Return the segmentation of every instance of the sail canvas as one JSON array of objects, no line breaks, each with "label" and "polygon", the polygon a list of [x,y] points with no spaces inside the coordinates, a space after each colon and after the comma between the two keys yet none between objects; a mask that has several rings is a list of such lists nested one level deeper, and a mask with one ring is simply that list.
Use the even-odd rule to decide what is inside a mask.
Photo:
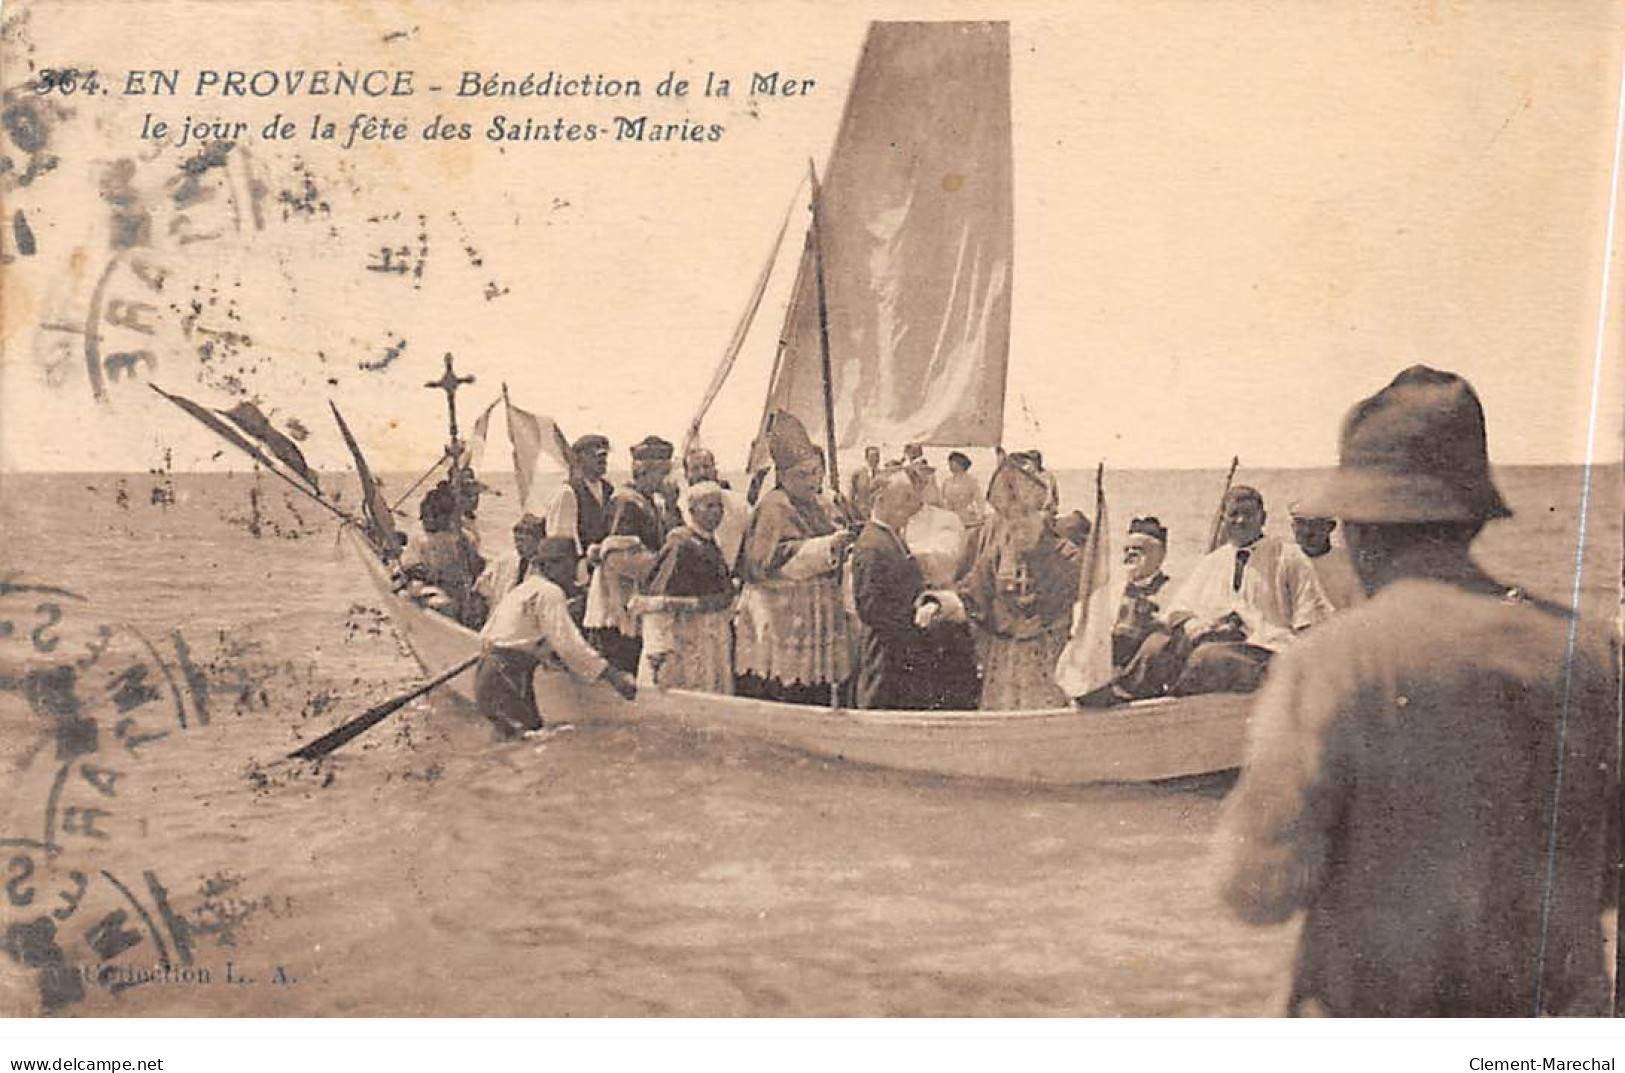
[{"label": "sail canvas", "polygon": [[[959,446],[994,446],[1000,441],[1008,350],[1012,240],[1008,25],[994,22],[872,23],[823,183],[817,233],[826,292],[836,445],[842,448],[915,442]],[[810,240],[791,303],[767,410],[784,409],[797,415],[818,440],[826,425],[816,277]],[[757,444],[752,467],[765,463],[765,444]]]}]

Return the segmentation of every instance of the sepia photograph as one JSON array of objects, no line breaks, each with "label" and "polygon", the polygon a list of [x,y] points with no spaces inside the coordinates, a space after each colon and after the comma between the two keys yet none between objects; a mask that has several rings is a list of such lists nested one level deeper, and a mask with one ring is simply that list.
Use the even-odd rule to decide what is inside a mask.
[{"label": "sepia photograph", "polygon": [[[1612,2],[1195,3],[669,3],[26,0],[0,10],[0,1008],[8,1018],[1596,1018],[1618,1014],[1624,401],[1617,241],[1625,11]],[[1613,1069],[1620,1045],[1592,1035],[1491,1052],[1473,1069]]]}]

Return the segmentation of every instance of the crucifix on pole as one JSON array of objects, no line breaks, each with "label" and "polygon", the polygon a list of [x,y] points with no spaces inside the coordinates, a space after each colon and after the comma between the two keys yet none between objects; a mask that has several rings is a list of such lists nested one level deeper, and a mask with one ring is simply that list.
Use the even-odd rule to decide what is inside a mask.
[{"label": "crucifix on pole", "polygon": [[455,401],[456,392],[460,386],[475,383],[474,375],[458,376],[453,368],[453,355],[449,352],[444,355],[444,372],[438,380],[427,382],[424,386],[430,389],[438,389],[445,392],[448,410],[450,441],[453,451],[459,442],[459,434]]}]

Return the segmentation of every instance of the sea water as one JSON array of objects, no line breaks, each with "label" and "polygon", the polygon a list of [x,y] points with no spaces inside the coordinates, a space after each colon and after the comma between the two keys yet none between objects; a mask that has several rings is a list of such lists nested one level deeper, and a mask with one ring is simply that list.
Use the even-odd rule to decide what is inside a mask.
[{"label": "sea water", "polygon": [[[1268,1011],[1290,959],[1294,926],[1254,929],[1230,919],[1214,895],[1207,851],[1226,778],[1163,785],[1046,789],[896,774],[733,739],[704,738],[655,727],[579,727],[536,745],[500,745],[466,708],[417,701],[318,768],[278,760],[287,750],[417,681],[421,674],[392,632],[363,573],[336,541],[332,517],[266,475],[8,475],[0,479],[1,578],[70,589],[85,598],[62,606],[122,626],[119,645],[79,676],[84,697],[101,696],[96,761],[121,773],[108,797],[71,770],[57,801],[59,856],[9,849],[7,925],[65,906],[75,867],[90,877],[83,910],[52,926],[67,964],[82,969],[108,950],[107,915],[122,911],[137,944],[115,953],[119,971],[59,1008],[61,1013],[207,1015],[1241,1015]],[[1583,557],[1576,559],[1584,470],[1508,467],[1496,477],[1517,516],[1489,527],[1476,549],[1490,572],[1537,593],[1609,618],[1618,610],[1621,530],[1620,468],[1593,471]],[[16,686],[47,596],[12,595],[2,665],[0,835],[34,835],[59,770],[48,721]],[[1204,471],[1108,472],[1105,485],[1115,533],[1135,515],[1156,514],[1171,531],[1168,571],[1177,579],[1203,550],[1224,474]],[[118,720],[154,721],[163,707],[117,676],[148,652],[172,669],[179,692],[191,692],[175,651],[180,638],[210,712],[133,751]],[[111,987],[156,964],[152,942],[103,875],[119,877],[150,910],[149,872],[190,934],[191,983]],[[1324,475],[1310,470],[1242,470],[1267,499],[1269,531],[1288,534],[1287,506]],[[486,553],[500,551],[519,508],[510,477],[484,478],[498,487],[479,510]],[[39,1012],[38,970],[0,957],[0,1013]],[[106,838],[62,826],[67,801],[105,809]],[[1093,473],[1061,474],[1063,509],[1094,509]],[[323,483],[353,506],[354,481],[331,475]]]}]

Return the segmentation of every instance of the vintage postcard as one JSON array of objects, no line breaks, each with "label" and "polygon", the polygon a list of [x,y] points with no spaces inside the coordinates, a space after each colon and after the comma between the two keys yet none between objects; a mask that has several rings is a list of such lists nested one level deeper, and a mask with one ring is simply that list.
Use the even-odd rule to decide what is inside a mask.
[{"label": "vintage postcard", "polygon": [[1403,1016],[1609,1013],[1615,967],[1622,426],[1618,157],[1624,15],[1617,3],[670,3],[33,0],[4,6],[0,40],[0,1011],[11,1016]]}]

